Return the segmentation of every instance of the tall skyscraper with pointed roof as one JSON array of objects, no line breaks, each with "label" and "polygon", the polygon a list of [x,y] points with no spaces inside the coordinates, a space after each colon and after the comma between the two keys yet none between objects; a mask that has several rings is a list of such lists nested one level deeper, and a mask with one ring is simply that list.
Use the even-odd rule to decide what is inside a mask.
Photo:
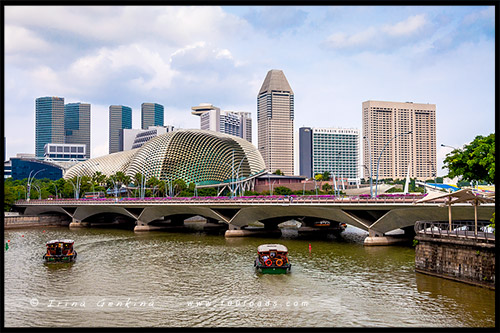
[{"label": "tall skyscraper with pointed roof", "polygon": [[278,169],[286,175],[294,175],[294,142],[293,131],[294,109],[294,94],[282,70],[269,70],[258,94],[257,103],[258,133],[258,148],[263,158],[267,168],[270,172],[274,172]]}]

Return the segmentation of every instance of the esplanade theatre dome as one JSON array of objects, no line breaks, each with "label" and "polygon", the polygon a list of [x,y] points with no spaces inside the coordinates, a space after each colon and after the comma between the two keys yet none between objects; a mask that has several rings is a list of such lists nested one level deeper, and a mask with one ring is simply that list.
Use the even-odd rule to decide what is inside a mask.
[{"label": "esplanade theatre dome", "polygon": [[98,171],[108,176],[120,171],[131,177],[140,172],[147,179],[155,177],[161,180],[171,181],[181,179],[188,183],[195,183],[199,185],[213,185],[223,183],[236,178],[240,180],[258,175],[266,171],[265,164],[261,155],[251,143],[241,138],[234,136],[212,131],[179,129],[156,137],[145,143],[142,147],[127,151],[119,152],[95,158],[76,164],[65,173],[64,178],[70,179],[76,176],[91,176]]}]

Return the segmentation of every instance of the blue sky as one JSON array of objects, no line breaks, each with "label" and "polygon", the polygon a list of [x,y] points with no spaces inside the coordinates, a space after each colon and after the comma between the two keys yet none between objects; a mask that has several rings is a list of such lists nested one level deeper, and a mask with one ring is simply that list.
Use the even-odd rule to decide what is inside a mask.
[{"label": "blue sky", "polygon": [[361,103],[367,100],[378,100],[437,104],[438,175],[443,175],[442,160],[451,149],[440,147],[441,143],[459,147],[469,142],[477,135],[487,135],[494,132],[495,107],[495,8],[482,6],[373,6],[316,6],[312,7],[282,6],[257,7],[239,6],[220,7],[212,6],[197,7],[7,6],[5,12],[5,126],[7,158],[19,153],[34,153],[35,98],[43,96],[63,96],[66,102],[92,103],[92,158],[108,153],[108,106],[114,104],[129,105],[133,110],[133,128],[140,128],[140,105],[144,102],[156,102],[165,105],[165,123],[179,128],[199,128],[199,118],[190,114],[191,106],[209,102],[223,109],[252,112],[254,131],[253,144],[257,143],[256,103],[257,93],[269,69],[282,69],[295,93],[295,130],[302,126],[361,128]]}]

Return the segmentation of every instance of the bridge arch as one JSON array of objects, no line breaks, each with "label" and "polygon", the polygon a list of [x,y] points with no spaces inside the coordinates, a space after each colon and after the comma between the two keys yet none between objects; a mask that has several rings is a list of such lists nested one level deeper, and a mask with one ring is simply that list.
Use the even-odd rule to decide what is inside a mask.
[{"label": "bridge arch", "polygon": [[205,218],[224,222],[229,224],[229,220],[226,217],[211,209],[207,207],[193,206],[189,206],[153,206],[145,207],[137,218],[139,224],[148,224],[154,221],[165,217],[182,216],[201,216]]},{"label": "bridge arch", "polygon": [[335,221],[348,224],[359,228],[363,230],[368,230],[369,226],[361,221],[344,212],[341,208],[328,207],[310,207],[288,205],[278,207],[274,206],[273,209],[266,209],[266,207],[242,207],[229,222],[232,227],[240,228],[257,221],[265,223],[265,221],[275,219],[283,216],[298,217],[304,217],[317,218],[330,221]]}]

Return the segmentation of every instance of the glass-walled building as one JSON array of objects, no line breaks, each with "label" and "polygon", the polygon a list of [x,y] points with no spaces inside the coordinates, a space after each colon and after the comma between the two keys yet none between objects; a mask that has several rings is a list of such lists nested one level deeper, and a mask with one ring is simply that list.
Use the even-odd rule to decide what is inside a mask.
[{"label": "glass-walled building", "polygon": [[35,156],[42,159],[44,155],[44,146],[48,143],[65,143],[64,108],[64,98],[60,97],[40,97],[35,100],[35,116],[36,120],[35,129]]},{"label": "glass-walled building", "polygon": [[109,108],[109,154],[114,153],[119,151],[123,151],[123,129],[132,129],[132,110],[129,106],[115,105],[111,105]]},{"label": "glass-walled building", "polygon": [[141,108],[141,129],[147,129],[151,126],[164,126],[164,106],[156,103],[142,103]]},{"label": "glass-walled building", "polygon": [[91,125],[90,127],[91,119],[91,108],[90,104],[82,103],[67,103],[64,108],[65,143],[70,144],[84,144],[86,152],[85,157],[90,158]]},{"label": "glass-walled building", "polygon": [[359,179],[359,159],[360,131],[356,129],[332,128],[312,128],[304,127],[299,129],[300,171],[301,175],[309,177],[327,172],[336,177],[352,179]]}]

